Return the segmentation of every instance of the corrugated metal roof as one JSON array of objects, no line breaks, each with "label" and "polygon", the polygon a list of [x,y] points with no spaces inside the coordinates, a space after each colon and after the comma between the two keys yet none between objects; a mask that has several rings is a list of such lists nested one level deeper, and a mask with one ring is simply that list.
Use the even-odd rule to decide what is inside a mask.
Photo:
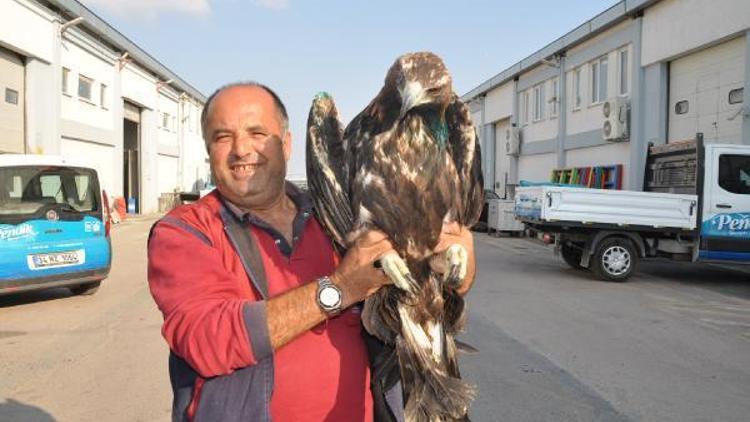
[{"label": "corrugated metal roof", "polygon": [[78,25],[99,36],[123,53],[128,52],[130,57],[140,65],[159,76],[163,80],[172,80],[170,85],[200,101],[205,104],[206,96],[156,59],[79,2],[75,0],[44,0],[44,1],[74,18],[79,16],[84,18],[83,22]]},{"label": "corrugated metal roof", "polygon": [[513,79],[525,71],[540,64],[543,59],[565,51],[578,44],[598,34],[655,3],[660,0],[623,0],[557,39],[546,46],[487,80],[462,96],[462,101],[469,101]]}]

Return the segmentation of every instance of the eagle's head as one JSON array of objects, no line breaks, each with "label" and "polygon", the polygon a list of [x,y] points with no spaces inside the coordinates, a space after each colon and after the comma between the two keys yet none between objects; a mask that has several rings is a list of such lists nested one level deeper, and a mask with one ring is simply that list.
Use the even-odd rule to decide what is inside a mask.
[{"label": "eagle's head", "polygon": [[399,57],[390,69],[386,77],[386,85],[392,84],[398,93],[401,105],[400,113],[401,117],[416,107],[428,105],[437,110],[442,114],[451,100],[453,93],[451,76],[443,62],[438,56],[430,52],[418,52],[403,55]]}]

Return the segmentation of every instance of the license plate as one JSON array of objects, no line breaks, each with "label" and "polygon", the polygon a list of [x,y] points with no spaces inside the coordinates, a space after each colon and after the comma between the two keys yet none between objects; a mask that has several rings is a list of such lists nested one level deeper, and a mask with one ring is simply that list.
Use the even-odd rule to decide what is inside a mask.
[{"label": "license plate", "polygon": [[85,250],[74,250],[76,251],[71,251],[52,253],[27,255],[27,259],[28,265],[31,270],[36,270],[48,268],[54,268],[78,265],[85,263]]}]

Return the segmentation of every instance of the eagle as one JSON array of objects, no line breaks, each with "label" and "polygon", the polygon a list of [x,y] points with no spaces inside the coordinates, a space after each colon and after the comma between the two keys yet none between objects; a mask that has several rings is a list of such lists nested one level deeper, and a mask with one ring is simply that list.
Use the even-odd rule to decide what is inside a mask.
[{"label": "eagle", "polygon": [[[402,384],[406,421],[468,421],[468,408],[475,394],[474,387],[461,380],[454,337],[464,326],[464,301],[456,291],[466,273],[468,257],[465,248],[454,244],[437,256],[435,252],[444,224],[455,223],[468,228],[478,221],[484,202],[480,147],[468,108],[453,91],[452,78],[442,60],[430,51],[401,55],[388,70],[383,87],[373,100],[343,129],[333,98],[328,93],[319,93],[314,98],[308,118],[306,147],[307,181],[318,219],[331,237],[338,252],[343,254],[363,232],[376,228],[388,235],[397,253],[381,257],[380,266],[394,283],[381,289],[365,301],[361,321],[368,332],[396,351]],[[448,270],[441,273],[435,272],[431,260],[443,263]]]}]

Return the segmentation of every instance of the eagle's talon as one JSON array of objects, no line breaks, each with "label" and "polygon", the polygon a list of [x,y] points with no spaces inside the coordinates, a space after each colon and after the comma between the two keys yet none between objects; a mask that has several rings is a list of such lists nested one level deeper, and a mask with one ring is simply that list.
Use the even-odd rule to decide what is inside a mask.
[{"label": "eagle's talon", "polygon": [[392,281],[396,287],[410,294],[415,293],[418,289],[418,284],[411,274],[406,264],[401,257],[396,254],[389,254],[380,258],[380,264],[383,270]]},{"label": "eagle's talon", "polygon": [[449,270],[444,274],[444,282],[455,288],[459,288],[467,274],[468,262],[468,251],[461,244],[452,244],[443,254]]}]

